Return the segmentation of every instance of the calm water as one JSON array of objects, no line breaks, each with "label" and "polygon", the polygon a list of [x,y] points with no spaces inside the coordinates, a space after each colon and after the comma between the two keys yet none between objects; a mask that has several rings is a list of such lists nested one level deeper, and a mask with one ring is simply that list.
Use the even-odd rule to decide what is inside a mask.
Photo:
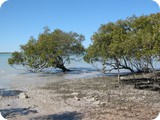
[{"label": "calm water", "polygon": [[69,73],[63,74],[60,70],[56,69],[52,70],[54,72],[51,74],[37,73],[33,73],[29,72],[23,68],[20,67],[17,69],[14,68],[9,65],[8,64],[8,58],[12,57],[11,56],[11,54],[0,54],[0,88],[9,88],[9,89],[13,88],[22,87],[22,88],[26,85],[35,85],[42,84],[50,82],[57,80],[75,79],[85,78],[87,77],[91,77],[99,75],[99,73],[90,65],[86,63],[82,60],[78,62],[73,62],[69,65],[66,65],[66,66],[74,71]]}]

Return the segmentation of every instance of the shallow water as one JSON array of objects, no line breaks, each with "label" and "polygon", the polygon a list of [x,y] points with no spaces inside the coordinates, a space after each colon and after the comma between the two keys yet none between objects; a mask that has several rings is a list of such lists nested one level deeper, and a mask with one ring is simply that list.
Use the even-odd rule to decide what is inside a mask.
[{"label": "shallow water", "polygon": [[78,62],[73,62],[69,65],[65,65],[69,68],[74,71],[67,73],[62,73],[60,70],[56,69],[52,70],[53,73],[52,74],[42,73],[32,73],[20,67],[17,69],[14,68],[9,65],[8,64],[8,58],[12,57],[11,56],[11,54],[0,54],[0,88],[7,88],[9,89],[21,87],[22,88],[27,85],[28,86],[44,84],[50,82],[57,80],[75,79],[86,78],[95,76],[100,75],[100,73],[96,71],[96,69],[92,66],[89,64],[88,64],[82,60]]}]

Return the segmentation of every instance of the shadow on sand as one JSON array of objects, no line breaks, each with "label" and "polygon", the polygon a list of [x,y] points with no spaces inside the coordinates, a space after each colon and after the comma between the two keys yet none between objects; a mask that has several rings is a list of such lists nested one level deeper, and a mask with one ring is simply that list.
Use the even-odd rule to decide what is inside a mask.
[{"label": "shadow on sand", "polygon": [[59,114],[55,114],[46,116],[42,116],[30,119],[31,120],[81,120],[83,116],[82,115],[81,113],[73,112],[64,112],[66,113]]},{"label": "shadow on sand", "polygon": [[0,96],[5,97],[12,97],[20,95],[19,94],[23,92],[24,91],[16,90],[12,90],[0,89]]},{"label": "shadow on sand", "polygon": [[0,109],[0,111],[3,117],[7,119],[7,118],[11,118],[17,115],[21,115],[19,116],[23,115],[27,115],[33,113],[37,113],[37,111],[35,110],[31,110],[28,108],[13,108],[9,109]]}]

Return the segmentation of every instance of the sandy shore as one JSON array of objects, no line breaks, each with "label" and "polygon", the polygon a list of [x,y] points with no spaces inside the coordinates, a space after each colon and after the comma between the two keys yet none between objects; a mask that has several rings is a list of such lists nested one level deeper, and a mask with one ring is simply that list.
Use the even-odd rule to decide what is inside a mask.
[{"label": "sandy shore", "polygon": [[[146,89],[141,90],[139,89],[135,89],[134,85],[122,84],[117,84],[116,77],[99,77],[97,78],[84,79],[74,80],[56,81],[52,83],[49,83],[45,85],[28,87],[27,85],[22,89],[18,88],[10,90],[2,89],[0,91],[0,111],[5,118],[9,120],[152,120],[157,116],[160,111],[160,99],[159,95],[160,95],[159,91],[157,91]],[[23,98],[19,97],[21,93],[26,93],[29,98]]]}]

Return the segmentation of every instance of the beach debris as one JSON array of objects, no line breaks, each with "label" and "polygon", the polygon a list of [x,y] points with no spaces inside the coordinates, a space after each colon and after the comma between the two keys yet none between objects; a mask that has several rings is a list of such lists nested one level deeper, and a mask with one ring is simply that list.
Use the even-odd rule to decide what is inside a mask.
[{"label": "beach debris", "polygon": [[20,99],[25,99],[30,97],[25,93],[23,92],[24,93],[20,93],[19,96]]}]

